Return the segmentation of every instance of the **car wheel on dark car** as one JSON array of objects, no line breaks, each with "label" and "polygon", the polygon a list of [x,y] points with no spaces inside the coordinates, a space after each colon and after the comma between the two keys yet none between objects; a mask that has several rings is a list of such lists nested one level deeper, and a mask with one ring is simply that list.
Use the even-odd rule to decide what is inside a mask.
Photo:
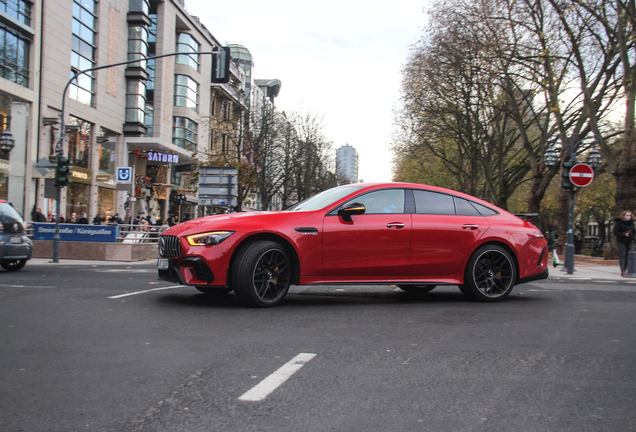
[{"label": "car wheel on dark car", "polygon": [[513,258],[509,252],[500,246],[494,245],[485,245],[476,250],[470,258],[466,267],[465,274],[464,284],[460,285],[460,289],[465,296],[473,300],[490,302],[502,300],[509,294],[515,285],[516,277],[516,268]]},{"label": "car wheel on dark car", "polygon": [[27,261],[28,260],[24,259],[22,260],[18,260],[10,262],[7,262],[0,264],[5,270],[10,271],[17,271],[21,269],[26,265]]},{"label": "car wheel on dark car", "polygon": [[423,285],[396,285],[402,290],[411,294],[422,294],[427,293],[433,290],[436,286],[437,285],[430,284],[426,284],[428,285],[421,284]]},{"label": "car wheel on dark car", "polygon": [[279,243],[272,241],[257,241],[247,245],[244,249],[242,249],[237,257],[232,270],[232,287],[239,298],[248,305],[254,307],[268,307],[275,306],[281,303],[289,288],[291,279],[291,263],[286,251]]}]

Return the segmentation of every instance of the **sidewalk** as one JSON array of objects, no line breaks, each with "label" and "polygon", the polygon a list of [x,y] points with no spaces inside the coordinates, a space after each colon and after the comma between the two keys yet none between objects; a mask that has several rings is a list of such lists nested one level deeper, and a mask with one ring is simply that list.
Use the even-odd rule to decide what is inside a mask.
[{"label": "sidewalk", "polygon": [[[550,278],[579,279],[610,280],[636,281],[636,278],[621,277],[618,260],[605,260],[601,258],[590,257],[581,255],[575,255],[575,259],[574,274],[570,275],[565,271],[563,266],[553,267],[551,253],[549,259],[549,266]],[[28,264],[49,265],[79,265],[102,266],[120,266],[124,268],[137,265],[146,265],[151,264],[156,265],[156,259],[151,259],[133,262],[107,261],[77,260],[63,259],[57,264],[53,263],[51,258],[32,258]]]},{"label": "sidewalk", "polygon": [[[620,274],[620,268],[617,260],[606,260],[603,258],[592,257],[581,255],[575,255],[574,264],[574,274],[570,275],[564,270],[564,266],[560,265],[554,269],[552,262],[552,253],[549,256],[549,266],[550,278],[579,279],[612,280],[621,280],[623,281],[636,280],[636,278],[622,277]],[[560,257],[562,263],[564,258]]]},{"label": "sidewalk", "polygon": [[31,264],[44,265],[79,265],[102,266],[121,266],[124,268],[129,266],[153,264],[156,266],[156,259],[149,259],[145,260],[128,262],[129,261],[117,261],[87,260],[59,259],[59,263],[53,263],[52,258],[33,258],[27,262],[27,266]]}]

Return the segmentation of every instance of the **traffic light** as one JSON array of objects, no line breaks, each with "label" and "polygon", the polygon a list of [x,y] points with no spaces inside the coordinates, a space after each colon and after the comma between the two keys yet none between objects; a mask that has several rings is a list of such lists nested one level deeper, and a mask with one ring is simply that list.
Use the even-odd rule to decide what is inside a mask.
[{"label": "traffic light", "polygon": [[575,163],[571,161],[568,161],[563,163],[562,179],[562,187],[568,191],[574,189],[574,185],[571,183],[570,178],[570,171],[574,165]]},{"label": "traffic light", "polygon": [[69,159],[62,156],[58,156],[57,159],[56,171],[55,180],[55,186],[60,187],[64,187],[72,183],[72,180],[68,179],[71,173],[72,166],[69,164],[71,163]]}]

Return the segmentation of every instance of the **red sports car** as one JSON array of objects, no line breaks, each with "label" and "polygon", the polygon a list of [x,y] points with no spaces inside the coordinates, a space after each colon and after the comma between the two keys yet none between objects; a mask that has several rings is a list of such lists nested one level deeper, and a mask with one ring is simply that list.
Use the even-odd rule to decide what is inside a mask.
[{"label": "red sports car", "polygon": [[408,292],[428,292],[438,285],[458,285],[464,295],[472,300],[497,301],[505,298],[516,284],[548,277],[547,244],[542,234],[534,225],[491,204],[466,194],[442,188],[408,183],[351,184],[324,191],[284,211],[237,213],[199,218],[175,226],[163,232],[159,239],[158,273],[162,280],[193,286],[205,293],[226,293],[232,291],[246,304],[253,307],[275,306],[282,301],[291,285],[320,284],[394,284]]}]

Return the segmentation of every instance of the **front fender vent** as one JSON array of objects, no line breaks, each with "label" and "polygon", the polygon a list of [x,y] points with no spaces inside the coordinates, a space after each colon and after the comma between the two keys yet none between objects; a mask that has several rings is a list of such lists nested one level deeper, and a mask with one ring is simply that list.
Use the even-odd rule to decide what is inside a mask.
[{"label": "front fender vent", "polygon": [[177,236],[161,235],[159,238],[159,242],[158,246],[160,257],[176,257],[180,255],[182,251],[180,241]]}]

